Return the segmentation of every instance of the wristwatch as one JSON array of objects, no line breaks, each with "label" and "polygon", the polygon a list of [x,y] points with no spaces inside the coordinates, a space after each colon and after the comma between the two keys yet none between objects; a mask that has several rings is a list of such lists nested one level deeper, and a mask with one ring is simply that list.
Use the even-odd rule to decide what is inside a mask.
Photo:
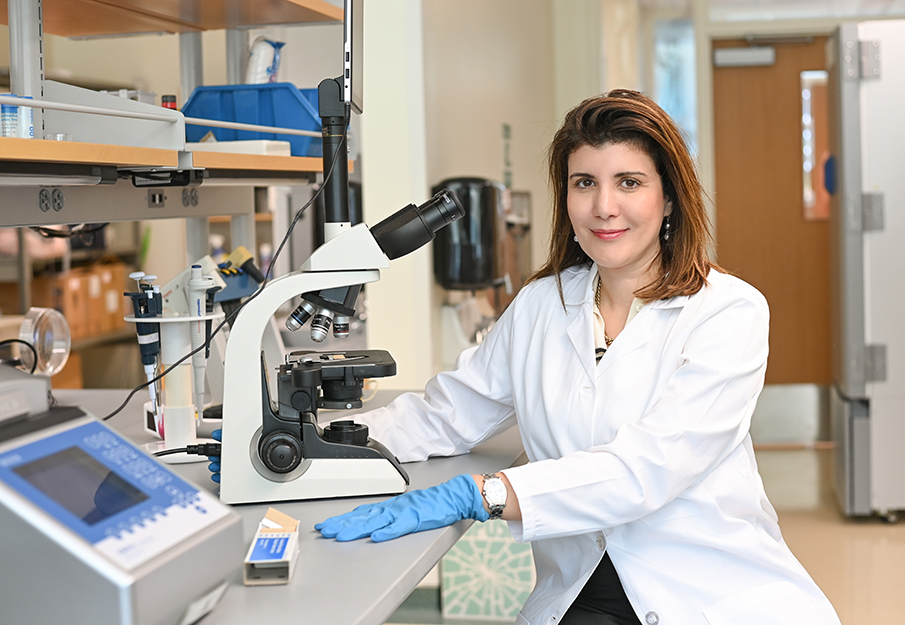
[{"label": "wristwatch", "polygon": [[501,478],[491,472],[487,474],[483,474],[484,482],[482,493],[489,507],[490,519],[500,519],[506,505],[507,497],[507,489],[505,484]]}]

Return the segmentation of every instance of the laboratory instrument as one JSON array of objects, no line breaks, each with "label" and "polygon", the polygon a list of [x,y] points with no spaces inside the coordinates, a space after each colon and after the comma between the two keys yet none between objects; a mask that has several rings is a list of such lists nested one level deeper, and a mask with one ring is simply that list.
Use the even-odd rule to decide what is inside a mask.
[{"label": "laboratory instrument", "polygon": [[[463,214],[455,196],[443,190],[421,206],[407,206],[370,229],[363,222],[344,231],[315,250],[300,270],[274,279],[255,298],[248,300],[235,319],[226,348],[221,463],[221,501],[237,503],[396,493],[404,492],[408,478],[394,457],[375,441],[368,442],[366,432],[353,440],[338,434],[334,441],[317,426],[316,408],[332,400],[331,392],[352,389],[360,399],[361,379],[395,374],[395,364],[386,352],[334,352],[315,357],[316,352],[290,354],[279,368],[278,406],[275,410],[270,401],[267,362],[261,358],[261,339],[274,313],[283,303],[302,292],[302,299],[334,313],[349,304],[345,294],[379,278],[379,269],[389,266],[389,261],[414,250],[433,239],[436,231]],[[322,396],[316,388],[341,370],[344,389],[329,381]],[[314,382],[307,377],[314,368],[320,371]],[[334,407],[352,407],[356,404],[339,402]],[[355,423],[337,427],[356,430]]]},{"label": "laboratory instrument", "polygon": [[49,377],[31,376],[12,367],[0,367],[0,528],[0,550],[4,560],[0,572],[0,614],[4,623],[90,623],[94,625],[171,625],[197,621],[214,606],[240,568],[244,551],[240,516],[211,495],[192,486],[80,408],[48,406]]}]

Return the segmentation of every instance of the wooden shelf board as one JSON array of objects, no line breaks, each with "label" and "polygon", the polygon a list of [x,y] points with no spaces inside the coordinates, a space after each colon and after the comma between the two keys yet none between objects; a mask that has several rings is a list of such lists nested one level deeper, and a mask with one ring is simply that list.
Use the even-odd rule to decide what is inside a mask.
[{"label": "wooden shelf board", "polygon": [[343,10],[324,0],[127,0],[94,0],[95,2],[127,8],[137,13],[186,25],[191,28],[207,30],[269,25],[340,21],[343,19]]},{"label": "wooden shelf board", "polygon": [[[45,33],[70,37],[163,32],[175,33],[256,26],[339,21],[343,20],[343,10],[323,0],[43,0],[43,25]],[[8,15],[7,0],[0,0],[0,23],[7,23]]]},{"label": "wooden shelf board", "polygon": [[200,150],[192,150],[193,166],[208,169],[221,169],[259,171],[294,171],[308,173],[321,171],[323,167],[323,159],[316,157],[300,157],[218,152],[207,152]]},{"label": "wooden shelf board", "polygon": [[0,160],[27,162],[72,163],[123,166],[143,166],[176,167],[178,163],[178,151],[161,149],[89,143],[35,139],[0,138]]},{"label": "wooden shelf board", "polygon": [[[259,223],[272,222],[274,216],[270,213],[254,213],[254,222]],[[230,216],[214,216],[209,218],[209,223],[228,223],[232,220]]]},{"label": "wooden shelf board", "polygon": [[[196,32],[203,29],[164,19],[107,3],[93,0],[42,0],[43,29],[46,34],[70,37],[115,35],[119,34]],[[0,20],[4,24],[8,23],[7,0],[0,0]]]}]

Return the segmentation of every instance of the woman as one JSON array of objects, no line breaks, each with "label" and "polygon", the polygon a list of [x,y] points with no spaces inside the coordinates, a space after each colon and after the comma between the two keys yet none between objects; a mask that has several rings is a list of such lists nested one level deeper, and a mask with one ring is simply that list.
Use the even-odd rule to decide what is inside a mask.
[{"label": "woman", "polygon": [[517,623],[710,624],[839,624],[832,606],[786,546],[758,474],[748,430],[767,362],[768,307],[760,292],[721,271],[707,258],[708,232],[702,189],[678,128],[656,104],[637,92],[618,90],[584,102],[569,113],[549,148],[549,173],[555,199],[550,259],[521,291],[480,346],[463,353],[454,371],[439,374],[428,383],[423,399],[411,393],[359,419],[404,462],[462,453],[517,421],[530,463],[486,476],[461,476],[434,488],[412,492],[335,517],[315,526],[328,538],[382,540],[468,518],[502,517],[518,541],[532,541],[538,581]]}]

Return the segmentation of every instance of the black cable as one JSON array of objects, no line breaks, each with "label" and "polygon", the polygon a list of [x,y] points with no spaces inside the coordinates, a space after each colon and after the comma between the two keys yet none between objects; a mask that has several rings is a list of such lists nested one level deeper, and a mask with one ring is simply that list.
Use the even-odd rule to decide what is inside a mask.
[{"label": "black cable", "polygon": [[157,382],[176,367],[201,350],[207,348],[211,339],[249,303],[259,295],[270,281],[273,268],[276,264],[276,260],[286,243],[289,239],[294,228],[303,213],[312,205],[322,192],[333,173],[341,150],[346,144],[348,125],[345,125],[343,137],[333,155],[330,167],[321,185],[312,196],[297,212],[287,231],[272,258],[263,282],[259,286],[257,290],[236,308],[233,312],[217,325],[207,338],[204,344],[193,350],[161,372],[157,377],[134,388],[119,407],[100,420],[107,421],[125,408],[134,396],[138,392]]},{"label": "black cable", "polygon": [[26,341],[19,339],[8,339],[6,340],[0,341],[0,347],[4,347],[8,345],[15,344],[22,344],[27,346],[31,351],[33,355],[33,363],[30,371],[28,372],[33,375],[36,370],[38,362],[38,355],[35,347],[30,343]]},{"label": "black cable", "polygon": [[181,453],[187,453],[187,447],[183,447],[181,448],[177,448],[164,450],[153,453],[153,456],[157,457],[169,455],[173,455]]},{"label": "black cable", "polygon": [[68,231],[62,231],[40,226],[32,226],[28,228],[45,238],[72,238],[88,234],[93,234],[107,227],[110,223],[101,223],[99,224],[79,224],[74,227],[70,225]]},{"label": "black cable", "polygon": [[196,445],[189,445],[185,447],[164,450],[153,453],[153,456],[157,457],[182,453],[189,455],[220,456],[221,443],[205,443]]}]

